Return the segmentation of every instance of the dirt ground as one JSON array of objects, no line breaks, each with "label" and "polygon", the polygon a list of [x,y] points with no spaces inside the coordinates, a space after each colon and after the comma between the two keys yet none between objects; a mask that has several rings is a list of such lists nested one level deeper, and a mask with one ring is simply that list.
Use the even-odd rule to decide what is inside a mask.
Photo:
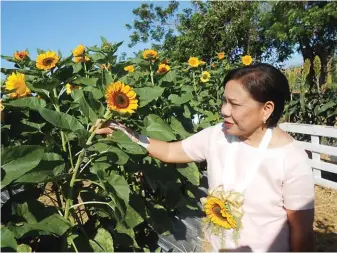
[{"label": "dirt ground", "polygon": [[316,237],[315,240],[316,251],[333,252],[337,251],[337,191],[319,186],[315,186],[315,214],[314,229]]}]

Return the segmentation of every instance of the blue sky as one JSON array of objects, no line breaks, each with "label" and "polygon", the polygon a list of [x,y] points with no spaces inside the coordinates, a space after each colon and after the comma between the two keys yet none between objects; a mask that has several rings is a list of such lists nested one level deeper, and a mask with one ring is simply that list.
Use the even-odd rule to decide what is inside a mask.
[{"label": "blue sky", "polygon": [[[40,48],[44,50],[60,50],[63,55],[69,55],[77,45],[82,44],[89,46],[100,44],[100,36],[104,36],[109,42],[116,42],[125,41],[117,53],[126,52],[130,57],[135,52],[148,46],[149,45],[137,45],[131,49],[128,46],[130,32],[125,27],[125,23],[132,23],[134,16],[131,11],[140,6],[143,1],[106,1],[100,2],[78,1],[61,1],[57,2],[45,1],[26,2],[6,1],[1,1],[1,54],[11,56],[17,50],[29,49],[32,58],[36,58],[36,48]],[[302,60],[300,56],[296,55],[285,65],[291,65],[301,63]],[[1,67],[10,68],[14,65],[6,61],[1,60]],[[189,2],[185,1],[180,3],[181,8],[185,8],[189,6]],[[155,1],[155,4],[166,5],[166,1]]]}]

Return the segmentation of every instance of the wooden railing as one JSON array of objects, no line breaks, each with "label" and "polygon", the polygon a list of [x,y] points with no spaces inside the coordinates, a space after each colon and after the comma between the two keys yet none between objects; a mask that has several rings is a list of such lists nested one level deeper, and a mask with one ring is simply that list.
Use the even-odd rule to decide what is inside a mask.
[{"label": "wooden railing", "polygon": [[[337,140],[337,127],[333,127],[317,125],[313,125],[290,123],[282,123],[278,126],[282,129],[290,133],[295,133],[302,134],[310,136],[310,142],[300,141],[296,141],[298,145],[310,153],[311,153],[310,160],[310,165],[312,166],[314,175],[315,183],[322,186],[337,189],[337,182],[328,178],[322,178],[322,171],[333,173],[337,179],[337,146],[333,146],[321,144],[321,137],[334,138]],[[325,156],[328,159],[321,159]]]}]

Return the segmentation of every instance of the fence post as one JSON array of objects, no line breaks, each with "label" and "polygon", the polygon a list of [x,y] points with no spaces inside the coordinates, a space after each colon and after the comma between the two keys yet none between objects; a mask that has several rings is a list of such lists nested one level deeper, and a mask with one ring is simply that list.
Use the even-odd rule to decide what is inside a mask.
[{"label": "fence post", "polygon": [[[319,136],[311,135],[311,143],[319,145],[320,143],[320,138]],[[313,167],[313,172],[315,180],[317,178],[321,179],[321,170],[314,168]],[[320,153],[316,152],[312,152],[312,160],[320,161],[321,160],[320,155]]]}]

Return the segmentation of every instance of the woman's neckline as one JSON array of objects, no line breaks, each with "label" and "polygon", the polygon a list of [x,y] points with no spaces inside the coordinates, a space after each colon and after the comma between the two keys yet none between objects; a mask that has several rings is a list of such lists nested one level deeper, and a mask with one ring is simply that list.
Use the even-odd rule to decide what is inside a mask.
[{"label": "woman's neckline", "polygon": [[[277,150],[287,148],[289,146],[293,145],[295,141],[294,140],[292,137],[292,141],[281,146],[273,147],[269,147],[268,145],[267,150]],[[238,137],[236,137],[237,140],[245,146],[246,146],[252,149],[257,150],[260,148],[258,147],[256,147],[245,142]],[[275,128],[274,127],[270,129],[272,129],[272,132]]]},{"label": "woman's neckline", "polygon": [[[271,151],[283,149],[287,148],[287,147],[292,145],[294,144],[294,140],[292,140],[292,141],[284,145],[277,147],[267,147],[267,151],[269,150]],[[259,150],[259,148],[257,147],[255,147],[247,143],[246,143],[238,138],[236,138],[240,141],[238,142],[243,144],[242,145],[247,147],[253,150]]]}]

